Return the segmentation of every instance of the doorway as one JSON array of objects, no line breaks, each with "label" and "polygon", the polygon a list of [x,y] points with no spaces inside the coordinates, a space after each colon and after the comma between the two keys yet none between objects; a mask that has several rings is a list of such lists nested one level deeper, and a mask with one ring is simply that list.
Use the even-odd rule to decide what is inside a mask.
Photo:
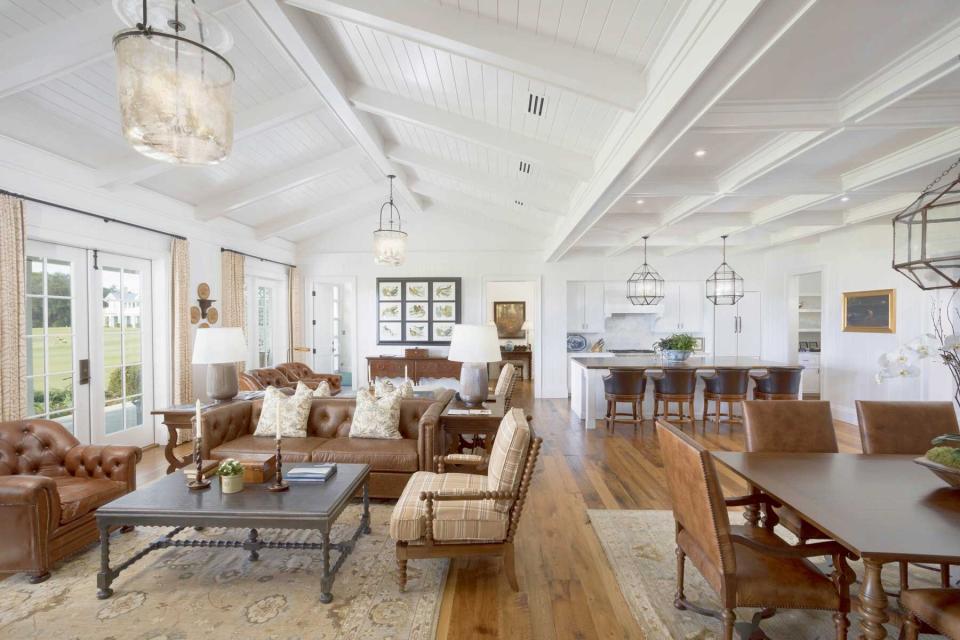
[{"label": "doorway", "polygon": [[[541,357],[540,278],[536,276],[485,276],[482,280],[483,289],[482,314],[483,322],[497,324],[503,362],[512,362],[521,369],[523,380],[532,384],[535,398],[542,394]],[[499,374],[499,367],[490,367],[491,378]]]},{"label": "doorway", "polygon": [[307,293],[307,333],[311,352],[308,358],[311,367],[315,372],[339,374],[343,388],[353,387],[353,373],[356,369],[356,320],[355,307],[356,293],[355,282],[348,278],[322,278],[312,281]]},{"label": "doorway", "polygon": [[790,335],[792,352],[797,354],[797,363],[804,367],[802,378],[802,397],[809,399],[819,399],[821,395],[821,346],[823,301],[822,292],[822,271],[792,275],[789,287],[789,299],[791,304]]},{"label": "doorway", "polygon": [[27,312],[26,344],[28,353],[27,376],[28,415],[58,421],[84,443],[147,446],[154,442],[153,427],[146,418],[153,407],[151,297],[151,262],[147,260],[28,240],[25,289]]}]

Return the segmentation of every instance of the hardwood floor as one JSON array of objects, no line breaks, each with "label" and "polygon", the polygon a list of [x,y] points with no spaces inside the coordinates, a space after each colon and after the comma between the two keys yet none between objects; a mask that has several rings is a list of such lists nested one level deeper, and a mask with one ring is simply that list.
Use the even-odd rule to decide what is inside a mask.
[{"label": "hardwood floor", "polygon": [[[642,638],[587,517],[586,509],[669,509],[660,456],[651,421],[635,434],[632,425],[618,426],[613,436],[601,428],[588,432],[570,411],[567,400],[533,400],[531,382],[525,381],[518,384],[516,406],[523,406],[532,417],[534,429],[545,441],[517,536],[517,569],[521,590],[515,594],[509,587],[499,559],[461,559],[452,563],[443,599],[438,638],[452,640],[484,638],[535,639],[568,638]],[[702,422],[696,425],[696,438],[712,450],[743,450],[742,427],[708,423],[704,434]],[[162,474],[166,465],[159,447],[146,451],[138,470],[138,482],[146,483]],[[854,425],[835,423],[841,451],[860,452],[859,433]],[[730,495],[741,493],[745,487],[729,473],[723,477],[724,489]]]}]

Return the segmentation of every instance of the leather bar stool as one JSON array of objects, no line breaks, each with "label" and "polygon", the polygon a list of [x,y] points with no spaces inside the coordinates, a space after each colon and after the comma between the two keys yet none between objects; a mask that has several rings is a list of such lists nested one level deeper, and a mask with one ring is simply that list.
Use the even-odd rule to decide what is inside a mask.
[{"label": "leather bar stool", "polygon": [[[704,427],[708,418],[708,404],[712,401],[715,405],[715,421],[719,432],[721,417],[725,415],[729,423],[742,422],[742,419],[734,415],[734,405],[747,399],[747,393],[749,382],[749,373],[748,369],[724,368],[717,368],[713,374],[700,374],[704,382],[703,407],[703,415]],[[727,413],[723,414],[721,410],[721,403],[727,403]]]},{"label": "leather bar stool", "polygon": [[[608,432],[613,433],[616,422],[633,424],[635,432],[644,419],[643,412],[643,401],[646,388],[646,378],[644,369],[611,369],[609,375],[603,377],[604,388],[607,405],[605,420]],[[631,413],[618,413],[617,408],[618,403],[629,403],[632,409]]]},{"label": "leather bar stool", "polygon": [[755,384],[754,393],[754,400],[799,400],[802,366],[792,366],[790,367],[769,367],[766,373],[761,375],[750,375]]},{"label": "leather bar stool", "polygon": [[[650,375],[654,383],[654,419],[660,417],[677,422],[687,422],[693,425],[694,421],[694,400],[696,384],[696,370],[683,368],[665,368],[662,373]],[[670,403],[677,403],[678,411],[674,414],[670,413]],[[663,413],[659,413],[659,405],[663,401]],[[685,416],[684,409],[685,404],[689,413]]]}]

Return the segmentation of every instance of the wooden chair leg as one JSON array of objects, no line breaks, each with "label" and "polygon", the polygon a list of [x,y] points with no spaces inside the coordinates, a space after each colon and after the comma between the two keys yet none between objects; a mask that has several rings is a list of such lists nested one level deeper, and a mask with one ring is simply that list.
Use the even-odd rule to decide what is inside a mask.
[{"label": "wooden chair leg", "polygon": [[708,417],[708,401],[705,394],[704,396],[703,401],[702,421],[703,420],[704,429],[706,428],[706,424]]},{"label": "wooden chair leg", "polygon": [[950,564],[940,564],[941,584],[941,588],[950,588]]},{"label": "wooden chair leg", "polygon": [[633,422],[634,428],[634,433],[636,434],[638,426],[638,412],[637,401],[633,399],[632,406],[632,413],[634,424]]},{"label": "wooden chair leg", "polygon": [[396,547],[396,553],[398,569],[398,575],[399,591],[404,593],[407,581],[407,568],[406,547],[406,543],[398,541]]},{"label": "wooden chair leg", "polygon": [[836,640],[847,640],[849,624],[849,622],[847,614],[843,612],[837,612],[833,614],[836,631]]},{"label": "wooden chair leg", "polygon": [[678,546],[675,551],[677,563],[676,574],[676,582],[677,584],[674,604],[676,609],[686,610],[685,602],[684,583],[685,561],[685,552]]},{"label": "wooden chair leg", "polygon": [[718,434],[720,432],[721,412],[721,401],[718,397],[715,401],[715,414],[716,428]]},{"label": "wooden chair leg", "polygon": [[900,587],[901,591],[907,590],[909,588],[908,563],[904,562],[899,562],[899,569]]},{"label": "wooden chair leg", "polygon": [[723,640],[733,640],[736,617],[734,610],[730,609],[725,609],[722,614],[723,632],[722,636]]},{"label": "wooden chair leg", "polygon": [[513,591],[519,591],[519,587],[516,574],[514,547],[512,543],[506,543],[503,559],[505,572],[509,583]]},{"label": "wooden chair leg", "polygon": [[903,640],[919,640],[920,626],[919,619],[914,614],[910,613],[904,619],[904,620],[901,632],[901,636]]}]

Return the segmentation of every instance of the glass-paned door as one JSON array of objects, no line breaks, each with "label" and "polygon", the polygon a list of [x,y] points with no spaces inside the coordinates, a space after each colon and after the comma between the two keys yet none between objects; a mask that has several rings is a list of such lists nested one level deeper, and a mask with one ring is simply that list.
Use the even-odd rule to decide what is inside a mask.
[{"label": "glass-paned door", "polygon": [[331,335],[330,339],[331,357],[331,372],[338,373],[341,367],[340,362],[341,358],[340,353],[341,318],[340,307],[340,286],[336,285],[332,285],[331,298]]},{"label": "glass-paned door", "polygon": [[247,298],[247,318],[249,354],[248,365],[252,368],[272,367],[284,360],[286,355],[281,332],[287,332],[286,320],[281,311],[281,305],[286,304],[285,284],[275,279],[248,275],[245,287]]},{"label": "glass-paned door", "polygon": [[96,443],[119,443],[145,446],[153,442],[154,434],[148,411],[152,406],[152,343],[150,303],[151,264],[147,260],[99,253],[99,268],[90,272],[90,290],[96,294],[97,303],[90,306],[91,343],[97,347],[91,350],[91,369],[93,373],[91,389],[92,440]]},{"label": "glass-paned door", "polygon": [[275,318],[274,317],[274,287],[258,284],[255,289],[256,301],[256,329],[257,357],[258,367],[270,367],[273,363],[273,335]]}]

